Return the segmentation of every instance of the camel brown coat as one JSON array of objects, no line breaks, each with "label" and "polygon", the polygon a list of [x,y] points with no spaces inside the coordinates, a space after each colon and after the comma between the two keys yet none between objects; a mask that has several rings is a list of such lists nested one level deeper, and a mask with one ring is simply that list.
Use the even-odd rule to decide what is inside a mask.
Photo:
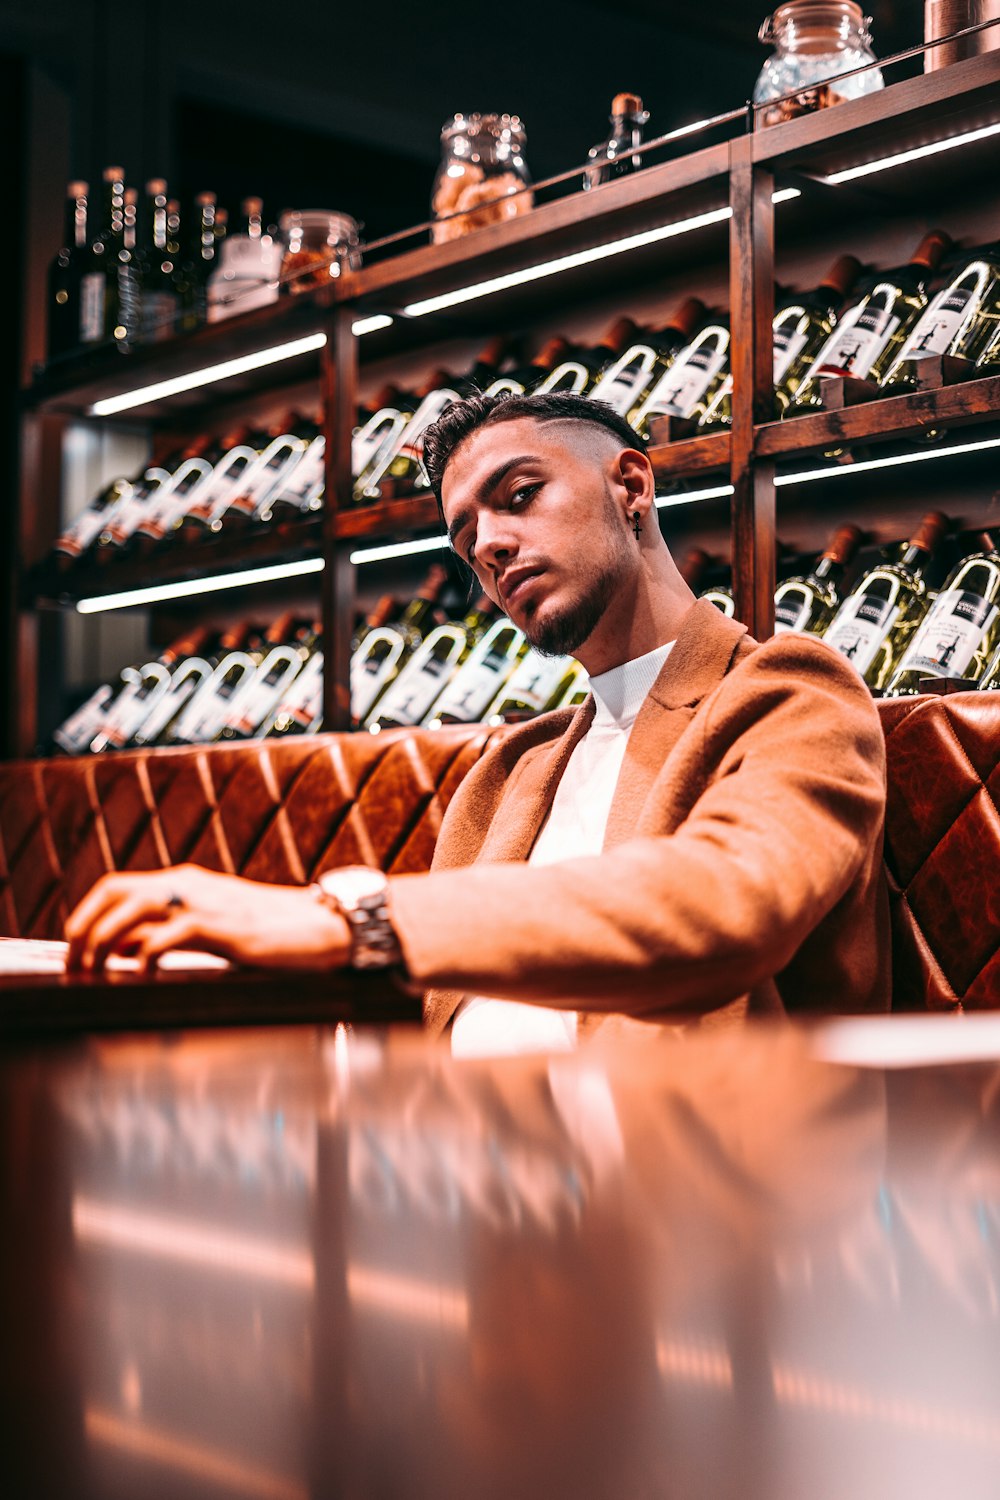
[{"label": "camel brown coat", "polygon": [[534,868],[525,864],[573,748],[592,721],[593,703],[543,716],[507,735],[470,771],[447,810],[430,874],[394,877],[390,883],[392,911],[411,979],[429,990],[424,1019],[433,1033],[446,1028],[463,994],[482,994],[592,1012],[665,1020],[888,1009],[890,988],[889,917],[881,860],[885,793],[885,748],[876,710],[858,674],[838,653],[813,638],[784,633],[761,645],[707,601],[698,601],[684,618],[677,641],[635,722],[615,792],[602,854]]}]

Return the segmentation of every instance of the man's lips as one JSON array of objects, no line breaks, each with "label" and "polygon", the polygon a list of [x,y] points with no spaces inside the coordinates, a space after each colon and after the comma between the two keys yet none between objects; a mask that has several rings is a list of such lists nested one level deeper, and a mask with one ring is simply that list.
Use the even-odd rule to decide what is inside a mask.
[{"label": "man's lips", "polygon": [[518,569],[503,576],[498,586],[501,598],[505,608],[509,609],[510,605],[519,595],[525,586],[543,574],[544,569],[540,567]]}]

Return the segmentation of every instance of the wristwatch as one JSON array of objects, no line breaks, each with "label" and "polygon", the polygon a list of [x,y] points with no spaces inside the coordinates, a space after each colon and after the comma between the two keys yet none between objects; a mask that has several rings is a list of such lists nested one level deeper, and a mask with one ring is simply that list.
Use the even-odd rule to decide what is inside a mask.
[{"label": "wristwatch", "polygon": [[381,870],[359,865],[343,867],[320,874],[313,888],[318,899],[329,908],[346,919],[351,933],[351,966],[361,969],[403,966],[402,951],[391,920],[388,902],[388,881]]}]

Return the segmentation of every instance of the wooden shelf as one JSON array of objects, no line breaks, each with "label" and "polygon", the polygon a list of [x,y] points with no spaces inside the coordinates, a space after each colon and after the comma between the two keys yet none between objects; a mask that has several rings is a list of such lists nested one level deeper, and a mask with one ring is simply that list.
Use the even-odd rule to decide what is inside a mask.
[{"label": "wooden shelf", "polygon": [[960,384],[879,399],[837,411],[812,413],[759,426],[754,436],[757,456],[773,458],[822,450],[834,445],[862,442],[867,444],[925,436],[928,430],[944,426],[951,428],[1000,419],[1000,375],[993,375]]}]

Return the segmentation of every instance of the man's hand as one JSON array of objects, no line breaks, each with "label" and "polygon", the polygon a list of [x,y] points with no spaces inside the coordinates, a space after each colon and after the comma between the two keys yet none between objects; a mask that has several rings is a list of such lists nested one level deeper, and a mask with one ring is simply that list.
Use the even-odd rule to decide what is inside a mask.
[{"label": "man's hand", "polygon": [[341,967],[349,962],[351,947],[348,922],[319,901],[312,890],[249,881],[188,864],[149,873],[107,875],[99,880],[66,921],[65,935],[69,944],[67,966],[69,970],[101,971],[110,952],[133,954],[147,971],[154,969],[159,955],[169,949],[182,948],[213,953],[245,966],[319,970]]}]

